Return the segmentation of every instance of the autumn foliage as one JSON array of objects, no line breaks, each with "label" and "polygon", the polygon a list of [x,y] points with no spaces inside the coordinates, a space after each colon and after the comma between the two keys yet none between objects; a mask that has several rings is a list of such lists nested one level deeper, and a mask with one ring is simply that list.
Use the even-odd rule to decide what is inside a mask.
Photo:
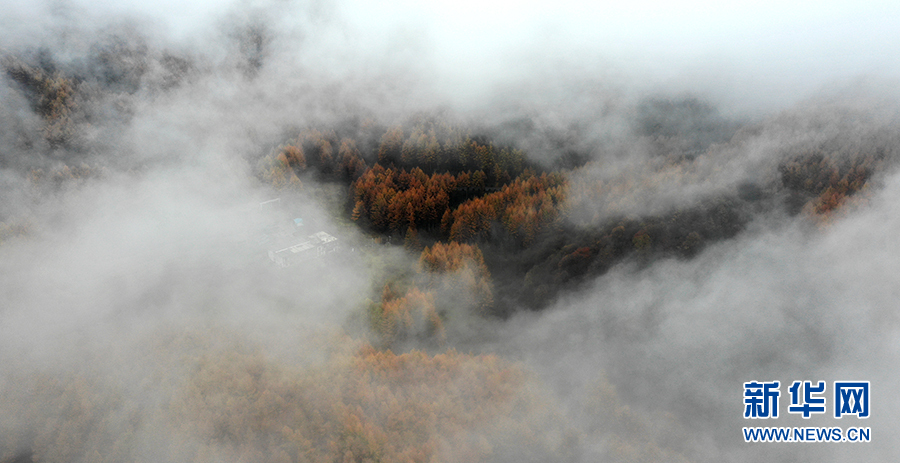
[{"label": "autumn foliage", "polygon": [[258,175],[261,180],[272,187],[277,191],[292,190],[298,190],[302,188],[302,182],[297,174],[297,169],[302,170],[305,166],[305,159],[300,151],[296,147],[288,146],[275,156],[268,156],[259,161],[257,168]]},{"label": "autumn foliage", "polygon": [[453,242],[445,244],[437,241],[433,246],[424,248],[419,258],[420,284],[437,294],[441,303],[459,306],[465,309],[472,308],[477,313],[485,313],[493,304],[493,284],[482,254],[478,246]]},{"label": "autumn foliage", "polygon": [[828,215],[846,202],[847,198],[862,190],[873,173],[883,160],[883,156],[873,154],[856,156],[845,156],[837,152],[826,154],[816,152],[794,157],[778,166],[783,185],[791,191],[808,198],[808,208],[813,214]]},{"label": "autumn foliage", "polygon": [[[410,227],[432,229],[439,227],[453,241],[485,240],[491,237],[496,228],[526,246],[541,229],[555,219],[564,198],[565,182],[561,175],[545,174],[520,177],[491,193],[485,185],[486,174],[482,171],[464,172],[455,176],[448,173],[428,175],[418,167],[410,171],[385,168],[377,164],[362,175],[353,185],[354,205],[352,216],[355,220],[366,218],[374,230],[385,232],[403,231]],[[475,197],[463,201],[454,208],[454,202],[471,196]]]},{"label": "autumn foliage", "polygon": [[410,288],[403,296],[397,296],[391,291],[390,286],[386,285],[380,303],[372,305],[369,313],[371,326],[379,337],[383,346],[390,346],[400,342],[414,340],[433,340],[439,343],[443,342],[445,338],[443,323],[436,309],[433,292],[424,292],[415,287]]},{"label": "autumn foliage", "polygon": [[565,181],[563,176],[555,174],[544,174],[519,178],[499,191],[466,201],[453,211],[449,219],[443,224],[445,229],[449,228],[449,236],[451,241],[467,241],[490,238],[495,233],[495,227],[521,244],[528,246],[541,229],[552,222],[557,216],[565,194]]},{"label": "autumn foliage", "polygon": [[[152,394],[142,397],[120,384],[89,373],[43,374],[16,379],[20,388],[0,387],[0,405],[5,416],[15,416],[32,427],[0,436],[0,462],[24,454],[38,462],[213,461],[337,462],[389,461],[394,462],[488,461],[511,452],[525,451],[548,457],[563,451],[563,441],[548,436],[544,429],[553,429],[556,436],[567,431],[544,398],[532,391],[533,379],[517,366],[492,355],[468,355],[451,350],[433,356],[417,350],[401,354],[372,348],[343,338],[327,342],[332,353],[324,362],[300,365],[277,361],[258,349],[226,335],[220,339],[174,340],[166,353],[153,352],[161,363],[156,371],[136,372],[130,384],[152,387]],[[16,400],[17,391],[29,390],[28,401]]]},{"label": "autumn foliage", "polygon": [[51,147],[55,148],[67,146],[72,143],[78,134],[78,128],[77,124],[81,118],[75,81],[59,72],[48,72],[38,67],[31,66],[13,57],[5,56],[0,63],[10,77],[25,88],[37,113],[43,118],[44,124],[42,135]]},{"label": "autumn foliage", "polygon": [[373,168],[367,170],[352,185],[354,204],[352,216],[354,220],[365,218],[375,230],[383,232],[388,231],[404,231],[409,227],[418,228],[433,228],[439,226],[441,217],[450,206],[450,197],[460,185],[466,185],[468,176],[456,177],[447,173],[427,175],[423,170],[416,168],[411,171],[386,168],[377,163]]}]

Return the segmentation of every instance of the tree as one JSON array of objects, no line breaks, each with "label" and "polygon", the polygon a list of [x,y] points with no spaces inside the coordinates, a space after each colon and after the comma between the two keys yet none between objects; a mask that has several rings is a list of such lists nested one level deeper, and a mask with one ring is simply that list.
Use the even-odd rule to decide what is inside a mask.
[{"label": "tree", "polygon": [[456,242],[445,243],[437,242],[433,246],[425,248],[420,255],[419,261],[420,283],[430,291],[434,292],[438,300],[461,306],[474,308],[476,312],[485,313],[493,306],[493,285],[490,273],[486,265],[481,251],[477,246]]},{"label": "tree", "polygon": [[403,130],[399,125],[390,129],[382,136],[381,143],[378,149],[378,163],[387,166],[399,163],[402,156]]},{"label": "tree", "polygon": [[347,138],[344,138],[341,142],[338,152],[340,157],[340,172],[343,178],[350,181],[356,180],[366,169],[366,165],[365,161],[361,159],[355,140]]},{"label": "tree", "polygon": [[429,292],[423,292],[415,287],[411,288],[401,297],[397,297],[388,292],[387,285],[381,302],[371,308],[370,319],[373,328],[384,346],[390,346],[398,342],[413,340],[432,340],[442,344],[445,339],[445,335],[442,321],[435,308],[433,294]]}]

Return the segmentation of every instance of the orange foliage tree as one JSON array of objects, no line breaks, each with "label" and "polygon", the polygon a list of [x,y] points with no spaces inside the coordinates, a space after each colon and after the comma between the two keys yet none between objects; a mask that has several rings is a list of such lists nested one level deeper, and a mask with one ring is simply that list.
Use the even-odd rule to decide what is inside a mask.
[{"label": "orange foliage tree", "polygon": [[286,146],[275,156],[269,155],[259,161],[257,168],[259,178],[265,183],[280,191],[287,189],[298,189],[302,188],[302,183],[297,175],[297,170],[302,170],[305,166],[305,158],[301,149],[295,146]]},{"label": "orange foliage tree", "polygon": [[352,181],[357,179],[367,168],[365,161],[361,157],[355,140],[348,138],[344,138],[341,142],[338,152],[340,159],[340,173],[344,180]]},{"label": "orange foliage tree", "polygon": [[403,297],[396,297],[386,285],[380,304],[373,304],[370,308],[370,323],[384,346],[389,346],[395,343],[410,340],[435,340],[440,343],[444,342],[445,336],[443,323],[435,308],[434,295],[429,292],[423,292],[413,286]]},{"label": "orange foliage tree", "polygon": [[458,306],[471,307],[482,313],[489,309],[493,304],[493,284],[482,254],[479,248],[475,245],[452,242],[446,244],[439,242],[422,250],[419,261],[420,284],[437,294],[439,304],[452,304]]},{"label": "orange foliage tree", "polygon": [[449,207],[450,195],[456,188],[457,180],[448,173],[427,175],[419,167],[409,171],[383,167],[377,164],[353,183],[352,189],[355,203],[353,214],[355,221],[362,217],[366,217],[375,229],[381,231],[401,231],[407,229],[410,224],[415,228],[427,228],[436,227],[445,210]]},{"label": "orange foliage tree", "polygon": [[503,187],[500,191],[467,201],[453,211],[452,217],[442,223],[449,226],[449,236],[452,241],[466,241],[489,238],[495,224],[523,245],[528,245],[542,228],[552,222],[559,215],[559,208],[564,198],[566,183],[562,174],[543,174],[539,176],[529,176],[525,178],[518,178],[510,184]]},{"label": "orange foliage tree", "polygon": [[790,190],[812,197],[807,201],[807,209],[814,214],[827,216],[846,202],[847,198],[864,189],[869,178],[882,162],[883,155],[874,154],[849,156],[839,152],[818,151],[798,156],[780,165],[779,169],[783,185]]},{"label": "orange foliage tree", "polygon": [[[175,460],[201,463],[222,461],[331,462],[398,461],[404,462],[489,461],[521,447],[548,458],[564,450],[562,441],[541,431],[550,429],[559,436],[570,432],[534,387],[533,379],[519,367],[492,355],[467,355],[452,350],[432,356],[416,350],[399,355],[341,338],[329,341],[325,348],[332,352],[325,360],[304,366],[268,358],[264,351],[232,338],[215,336],[188,350],[177,340],[158,371],[146,372],[147,378],[133,378],[135,384],[154,383],[152,398],[137,396],[122,386],[95,374],[39,375],[26,383],[30,400],[21,400],[22,389],[0,388],[0,410],[32,425],[30,429],[0,436],[0,459],[11,459],[25,452],[37,461],[83,461],[102,462]],[[167,442],[147,456],[147,442]]]}]

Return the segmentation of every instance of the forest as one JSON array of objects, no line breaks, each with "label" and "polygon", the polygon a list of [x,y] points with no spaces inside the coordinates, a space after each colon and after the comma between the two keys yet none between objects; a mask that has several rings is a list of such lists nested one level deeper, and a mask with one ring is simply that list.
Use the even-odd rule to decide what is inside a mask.
[{"label": "forest", "polygon": [[[474,92],[478,104],[446,98],[438,71],[420,68],[426,52],[388,40],[386,58],[355,43],[354,17],[336,6],[302,3],[228,9],[204,36],[178,38],[141,21],[91,16],[87,26],[72,19],[88,13],[68,4],[35,20],[47,30],[11,29],[0,41],[0,463],[167,461],[211,462],[844,461],[861,452],[870,461],[892,461],[890,411],[900,403],[887,397],[896,380],[884,366],[896,363],[896,292],[900,247],[889,231],[899,224],[900,97],[891,85],[867,80],[818,91],[773,111],[737,111],[703,91],[629,90],[579,69],[484,90],[451,84],[450,94]],[[862,449],[763,447],[741,441],[741,382],[773,379],[872,380],[881,408],[869,422],[878,441]],[[273,228],[286,225],[337,236],[339,251],[281,268],[266,256]],[[790,415],[776,426],[810,425]]]}]

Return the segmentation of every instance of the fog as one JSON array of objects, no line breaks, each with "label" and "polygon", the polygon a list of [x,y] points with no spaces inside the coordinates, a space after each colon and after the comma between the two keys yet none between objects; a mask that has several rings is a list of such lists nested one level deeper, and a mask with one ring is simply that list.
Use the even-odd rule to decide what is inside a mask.
[{"label": "fog", "polygon": [[[478,313],[482,293],[453,294],[472,275],[450,276],[433,302],[443,319],[438,340],[415,337],[388,346],[398,353],[422,350],[430,356],[450,355],[464,372],[444,382],[445,366],[401,386],[402,391],[462,389],[500,361],[507,382],[484,380],[513,398],[510,407],[478,404],[479,422],[421,430],[434,435],[426,444],[437,461],[896,461],[899,403],[889,392],[900,386],[893,373],[899,354],[900,247],[890,231],[900,226],[900,6],[889,2],[630,2],[622,4],[362,1],[179,2],[0,1],[0,461],[316,461],[312,448],[356,450],[347,434],[392,445],[349,417],[373,410],[386,388],[353,393],[377,373],[354,374],[381,356],[371,305],[387,302],[388,285],[403,280],[424,280],[417,248],[351,219],[348,186],[310,168],[290,188],[264,178],[282,147],[315,139],[310,129],[354,139],[372,159],[388,127],[444,120],[477,138],[523,150],[529,169],[563,169],[571,188],[554,229],[538,235],[532,251],[482,242],[500,314]],[[713,211],[724,203],[740,223],[680,255],[635,252],[568,281],[533,281],[539,271],[513,267],[538,262],[538,256],[586,248],[622,217],[673,223],[684,210]],[[872,418],[743,420],[743,382],[782,381],[782,408],[792,381],[872,381]],[[816,215],[821,187],[790,188],[787,167],[793,160],[822,152],[834,166],[866,167],[865,186],[847,193],[836,212]],[[278,396],[318,407],[302,420],[341,437],[338,444],[290,437],[304,425],[282,425],[247,408],[227,392],[266,380]],[[326,231],[336,236],[343,252],[305,265],[278,268],[266,255],[274,224],[303,218],[303,233]],[[739,429],[746,426],[866,426],[872,428],[872,443],[743,443]],[[550,291],[535,307],[520,303],[544,284]],[[352,432],[317,423],[338,415]],[[562,269],[562,260],[534,264],[533,268]],[[275,435],[308,450],[284,450]],[[267,410],[297,410],[288,399]],[[240,428],[239,417],[252,416],[256,427]],[[443,398],[425,395],[424,403],[437,407]],[[406,413],[429,416],[424,404]]]},{"label": "fog", "polygon": [[[897,361],[897,323],[892,301],[896,294],[895,243],[881,232],[895,214],[891,190],[898,185],[895,176],[872,209],[814,237],[792,226],[758,233],[709,250],[689,264],[673,261],[660,263],[647,270],[620,269],[597,281],[586,297],[566,298],[542,316],[523,315],[507,324],[496,348],[511,356],[525,358],[529,364],[542,365],[545,378],[571,398],[589,393],[603,374],[619,387],[622,394],[646,411],[683,417],[689,429],[710,439],[696,443],[701,460],[720,461],[850,461],[860,457],[883,462],[896,457],[892,439],[867,446],[835,449],[738,443],[732,435],[742,422],[739,390],[747,378],[790,378],[810,376],[828,378],[872,377],[881,387],[894,388],[897,380],[889,370]],[[885,411],[867,421],[874,429],[895,429],[896,421],[891,415],[898,405],[895,400],[883,396],[876,402]],[[811,424],[789,418],[785,425],[804,426]]]}]

